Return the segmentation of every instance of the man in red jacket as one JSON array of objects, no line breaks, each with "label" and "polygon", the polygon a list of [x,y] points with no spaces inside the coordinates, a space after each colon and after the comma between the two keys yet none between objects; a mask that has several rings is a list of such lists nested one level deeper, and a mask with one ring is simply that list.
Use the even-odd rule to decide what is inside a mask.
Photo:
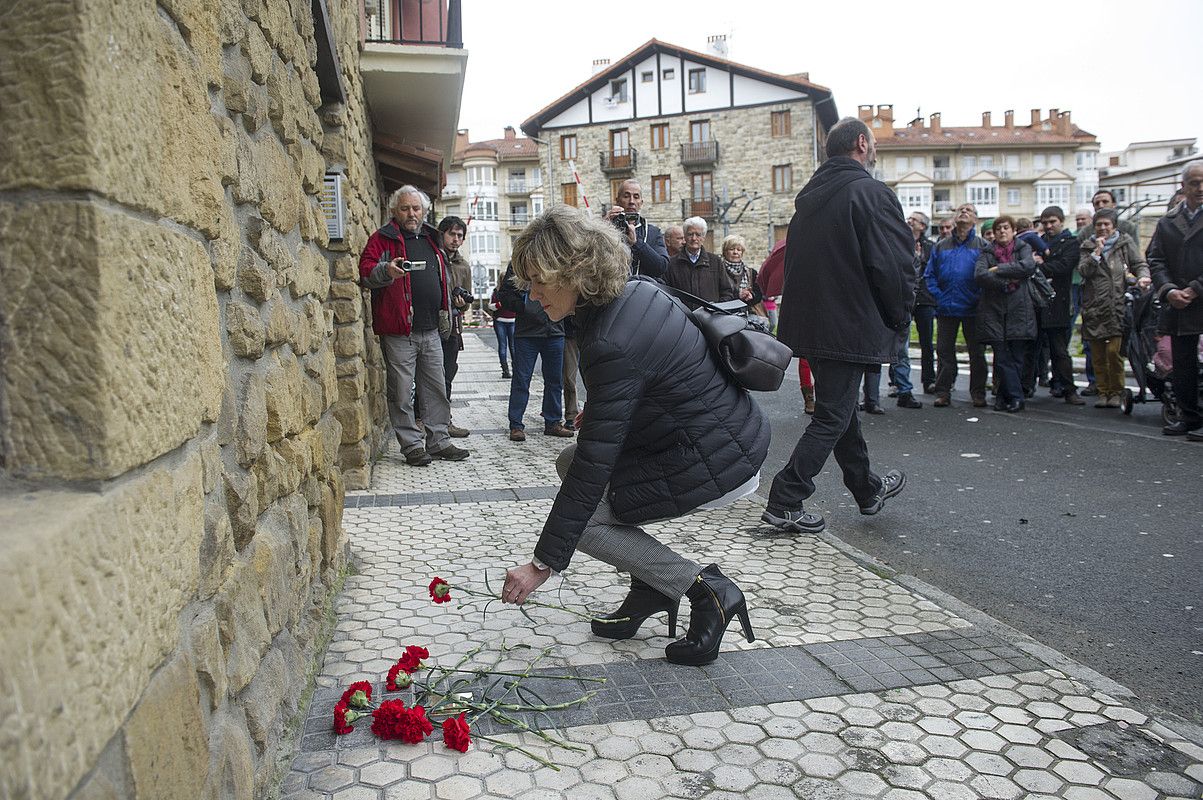
[{"label": "man in red jacket", "polygon": [[[457,461],[467,458],[470,452],[452,445],[449,437],[450,407],[446,389],[443,361],[443,338],[450,335],[450,299],[446,257],[441,250],[438,230],[423,222],[431,205],[428,197],[417,188],[404,185],[390,197],[391,220],[370,237],[359,263],[362,285],[372,291],[373,330],[380,338],[390,383],[389,408],[392,427],[408,465],[428,466],[434,458]],[[413,411],[413,393],[415,381],[423,398],[423,430],[418,428]]]}]

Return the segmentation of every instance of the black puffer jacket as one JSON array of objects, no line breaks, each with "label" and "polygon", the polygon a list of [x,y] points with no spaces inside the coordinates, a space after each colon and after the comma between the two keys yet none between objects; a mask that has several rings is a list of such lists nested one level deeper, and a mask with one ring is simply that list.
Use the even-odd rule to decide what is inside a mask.
[{"label": "black puffer jacket", "polygon": [[622,296],[605,306],[581,306],[575,316],[581,373],[588,399],[575,456],[555,500],[533,555],[557,571],[567,567],[586,524],[607,490],[613,512],[621,521],[636,524],[678,516],[718,499],[752,479],[766,458],[770,437],[769,421],[749,393],[732,383],[717,366],[699,330],[687,316],[683,305],[647,279],[630,280]]},{"label": "black puffer jacket", "polygon": [[[987,246],[978,258],[975,269],[975,280],[982,289],[977,312],[977,337],[979,341],[996,344],[1006,341],[1035,339],[1037,334],[1037,314],[1029,278],[1035,273],[1036,266],[1030,245],[1016,238],[1012,262],[999,264],[993,246]],[[990,272],[991,267],[998,267],[994,272]]]},{"label": "black puffer jacket", "polygon": [[894,360],[898,332],[907,327],[915,300],[914,240],[894,191],[870,175],[861,164],[849,157],[839,155],[824,162],[796,198],[794,215],[789,226],[785,256],[783,299],[777,337],[798,355],[867,364],[885,364]]},{"label": "black puffer jacket", "polygon": [[1049,253],[1039,268],[1050,281],[1056,293],[1045,309],[1039,310],[1039,322],[1042,328],[1066,328],[1070,326],[1072,317],[1071,301],[1073,276],[1077,268],[1080,256],[1078,238],[1064,228],[1056,237],[1042,236]]}]

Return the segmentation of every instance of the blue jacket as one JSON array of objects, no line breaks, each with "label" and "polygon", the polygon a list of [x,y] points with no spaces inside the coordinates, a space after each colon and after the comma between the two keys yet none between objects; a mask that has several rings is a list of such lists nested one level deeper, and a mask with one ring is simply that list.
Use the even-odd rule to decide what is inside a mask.
[{"label": "blue jacket", "polygon": [[936,301],[936,316],[965,317],[976,315],[980,289],[975,279],[975,266],[981,253],[989,244],[972,232],[966,240],[958,242],[956,230],[951,235],[942,239],[933,247],[926,272],[927,287]]}]

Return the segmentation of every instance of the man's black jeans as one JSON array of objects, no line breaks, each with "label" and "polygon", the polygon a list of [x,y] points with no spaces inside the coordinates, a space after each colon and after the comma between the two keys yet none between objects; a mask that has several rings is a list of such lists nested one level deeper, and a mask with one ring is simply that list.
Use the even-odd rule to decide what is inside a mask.
[{"label": "man's black jeans", "polygon": [[849,489],[859,506],[869,505],[881,486],[881,479],[871,470],[867,446],[863,438],[856,410],[859,391],[866,368],[865,364],[814,358],[808,358],[815,382],[815,413],[795,448],[788,463],[773,479],[767,507],[779,511],[801,510],[803,502],[815,492],[813,479],[822,469],[829,456],[833,453],[843,473],[845,486]]}]

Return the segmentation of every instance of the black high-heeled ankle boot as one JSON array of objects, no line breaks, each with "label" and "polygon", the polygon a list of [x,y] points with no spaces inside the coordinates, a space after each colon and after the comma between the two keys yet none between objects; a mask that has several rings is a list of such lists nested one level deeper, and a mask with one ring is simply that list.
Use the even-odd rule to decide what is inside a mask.
[{"label": "black high-heeled ankle boot", "polygon": [[713,662],[717,658],[722,639],[729,624],[737,616],[740,620],[744,635],[749,643],[755,641],[744,596],[739,587],[723,574],[715,564],[711,564],[702,571],[686,594],[691,603],[690,624],[685,638],[666,646],[666,659],[672,663],[687,665],[701,665]]},{"label": "black high-heeled ankle boot", "polygon": [[[592,632],[597,636],[613,639],[627,639],[633,637],[643,622],[653,615],[664,611],[668,611],[669,637],[675,637],[677,618],[680,600],[669,597],[657,591],[644,582],[632,576],[630,591],[617,610],[591,622]],[[602,622],[598,620],[622,620],[611,622]]]}]

